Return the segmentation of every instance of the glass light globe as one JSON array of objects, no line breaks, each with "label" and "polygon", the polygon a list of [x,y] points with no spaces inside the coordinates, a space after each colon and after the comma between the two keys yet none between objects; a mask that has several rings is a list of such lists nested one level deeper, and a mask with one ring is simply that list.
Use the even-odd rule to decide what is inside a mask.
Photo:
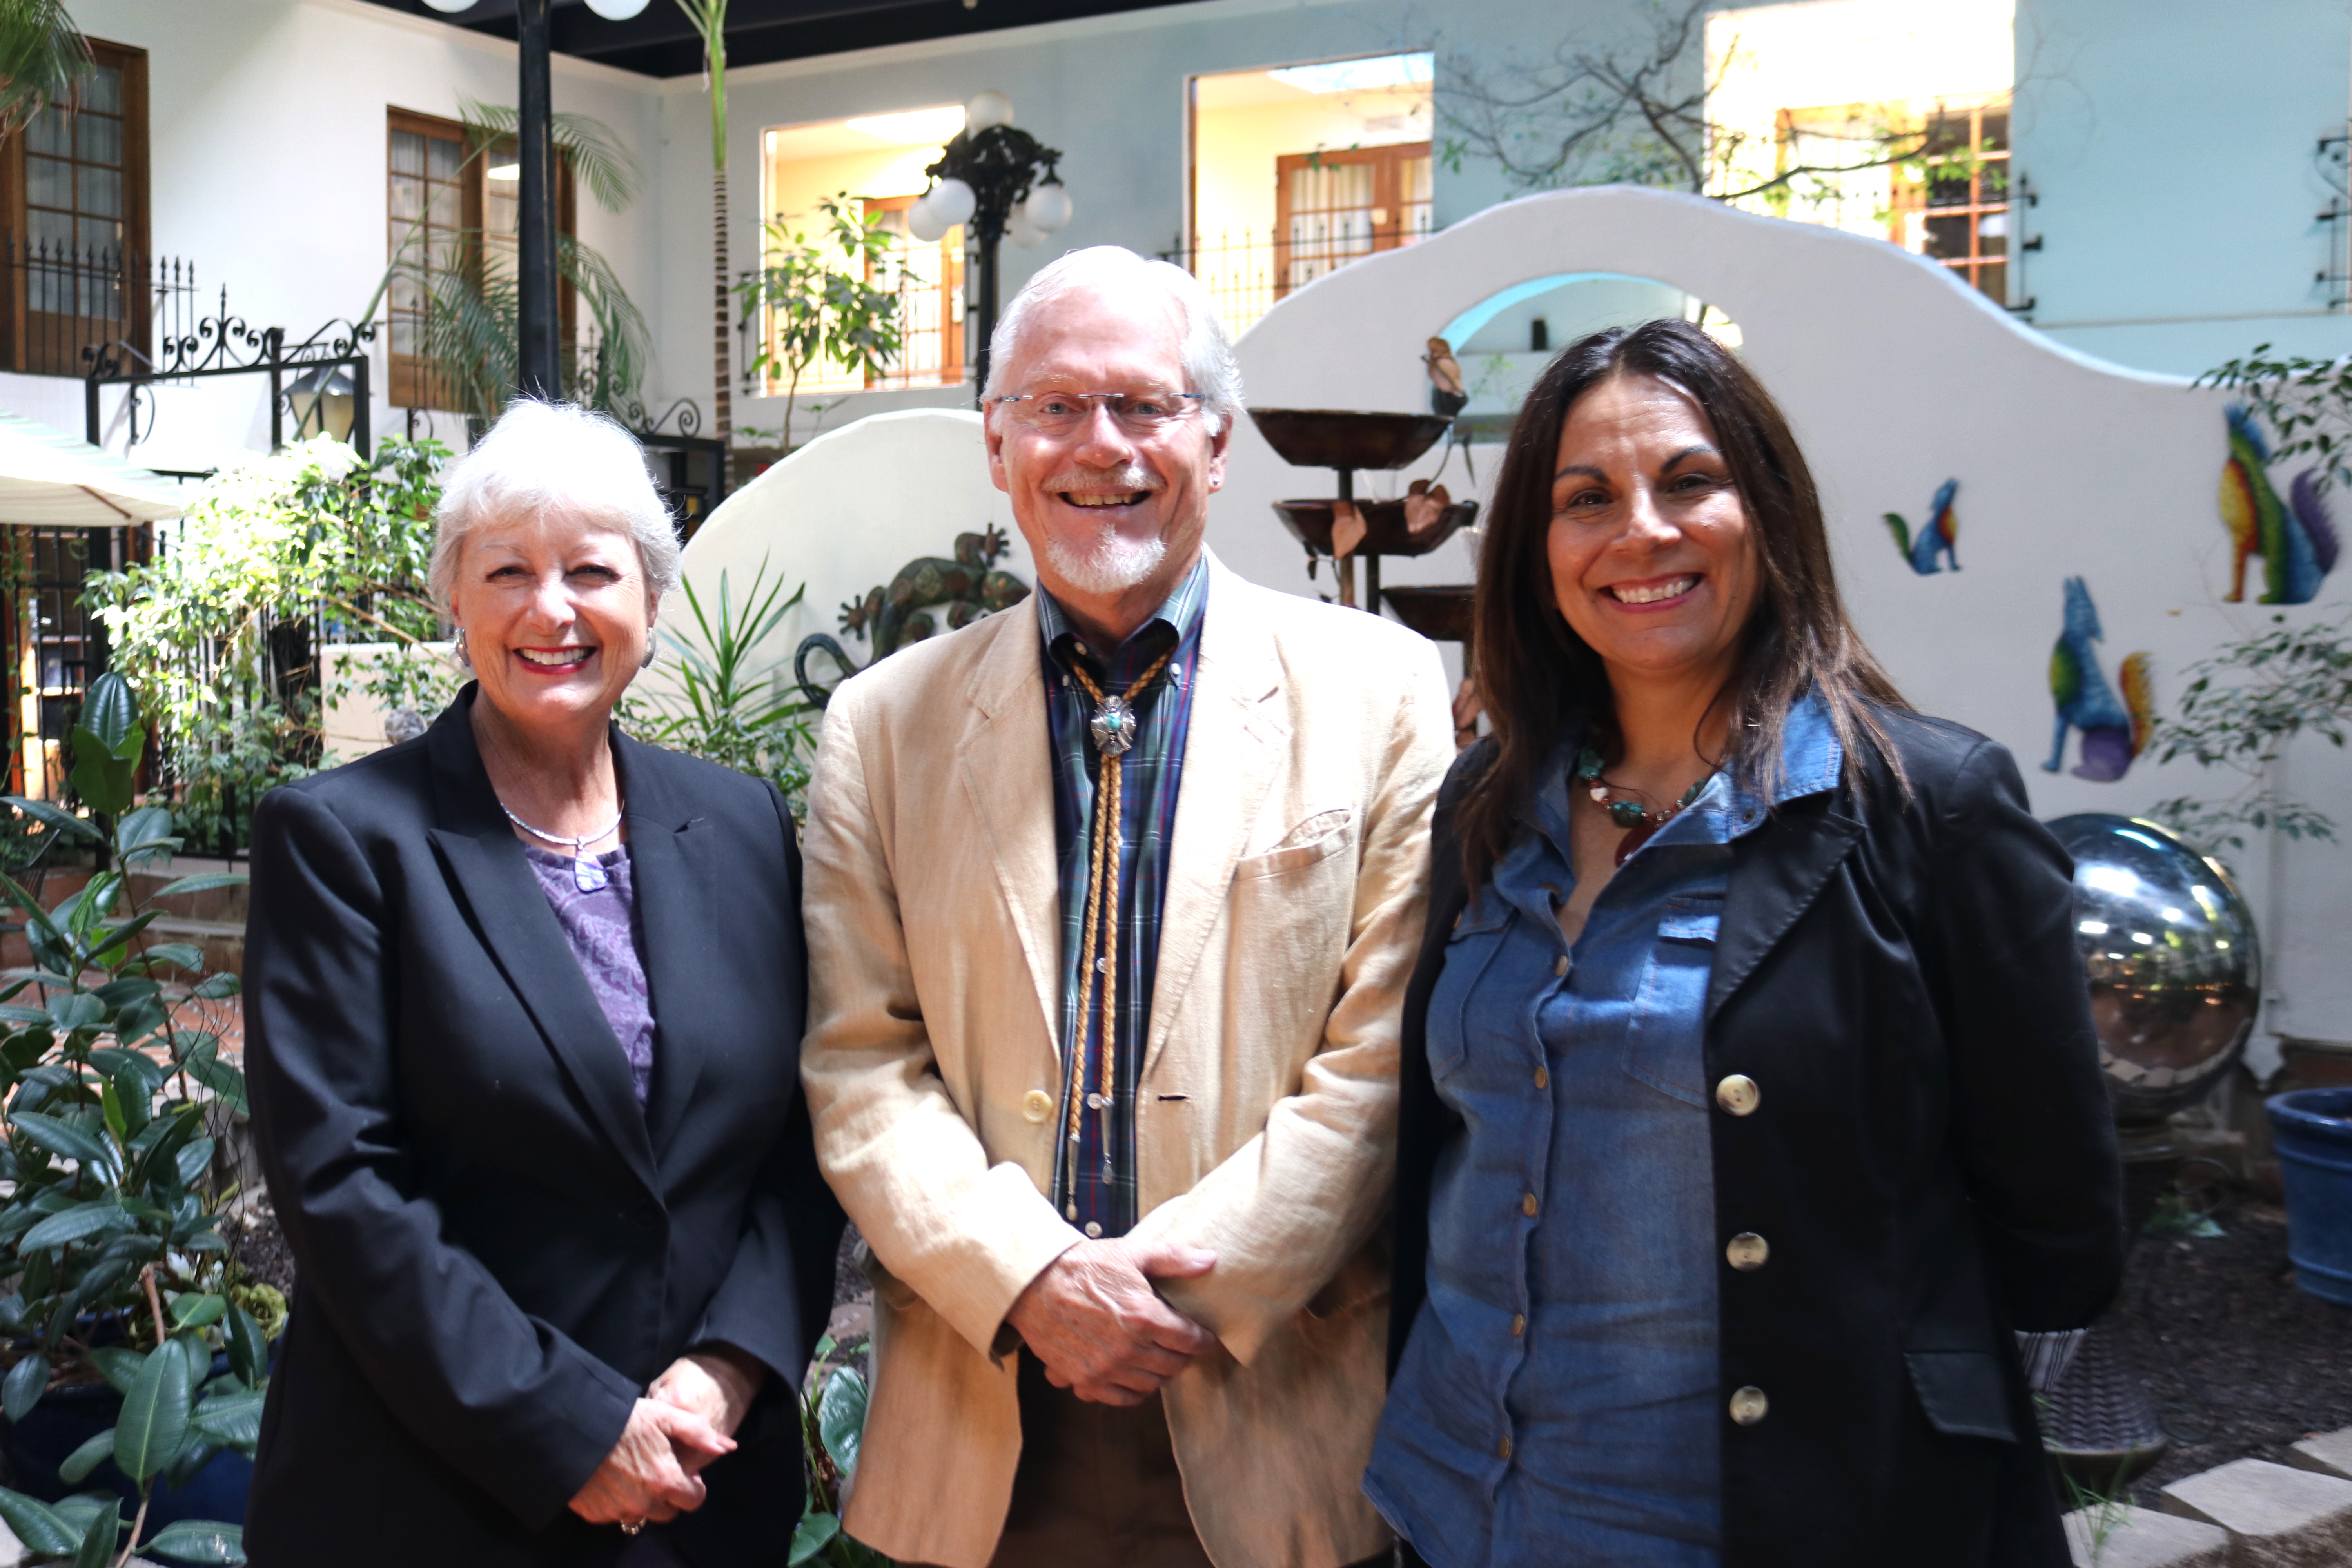
[{"label": "glass light globe", "polygon": [[928,195],[932,212],[948,228],[968,222],[975,213],[977,202],[976,194],[969,184],[958,178],[948,178],[940,181]]},{"label": "glass light globe", "polygon": [[1010,124],[1013,118],[1013,107],[1008,96],[997,89],[985,89],[973,97],[965,106],[967,132],[976,132],[993,126]]},{"label": "glass light globe", "polygon": [[909,236],[919,242],[926,244],[935,243],[941,239],[951,226],[945,221],[938,210],[931,192],[927,192],[916,199],[908,211],[907,220]]},{"label": "glass light globe", "polygon": [[426,0],[426,4],[434,9],[446,14],[457,14],[469,9],[476,4],[476,0]]},{"label": "glass light globe", "polygon": [[1024,205],[1027,220],[1045,235],[1055,232],[1066,225],[1073,215],[1073,203],[1066,188],[1056,178],[1040,185],[1031,193]]},{"label": "glass light globe", "polygon": [[1024,248],[1034,247],[1043,243],[1047,236],[1028,218],[1024,206],[1015,206],[1008,216],[1005,229],[1005,237],[1017,247]]},{"label": "glass light globe", "polygon": [[630,19],[639,15],[646,9],[648,0],[584,0],[590,10],[602,18],[616,21]]}]

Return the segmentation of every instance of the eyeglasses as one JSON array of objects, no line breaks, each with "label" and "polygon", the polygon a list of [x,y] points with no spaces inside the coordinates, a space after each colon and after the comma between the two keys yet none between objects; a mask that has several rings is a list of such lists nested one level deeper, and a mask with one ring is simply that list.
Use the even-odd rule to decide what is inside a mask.
[{"label": "eyeglasses", "polygon": [[1039,434],[1054,437],[1071,436],[1090,423],[1094,413],[1088,404],[1099,402],[1126,434],[1141,439],[1158,436],[1192,416],[1203,403],[1205,395],[1171,392],[1117,393],[1051,392],[1000,396],[993,403],[1012,405],[1008,416]]}]

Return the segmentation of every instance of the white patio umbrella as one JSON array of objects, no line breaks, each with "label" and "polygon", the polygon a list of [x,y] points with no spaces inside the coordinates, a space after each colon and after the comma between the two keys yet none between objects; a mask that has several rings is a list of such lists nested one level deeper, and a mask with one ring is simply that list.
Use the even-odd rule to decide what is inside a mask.
[{"label": "white patio umbrella", "polygon": [[98,528],[153,521],[181,516],[194,489],[141,468],[81,440],[16,415],[0,410],[0,523],[52,528]]}]

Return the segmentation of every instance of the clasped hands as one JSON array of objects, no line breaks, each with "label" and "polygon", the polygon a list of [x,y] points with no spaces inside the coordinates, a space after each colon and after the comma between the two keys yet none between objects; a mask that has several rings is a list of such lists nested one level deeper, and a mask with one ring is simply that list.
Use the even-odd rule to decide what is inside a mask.
[{"label": "clasped hands", "polygon": [[1043,1365],[1049,1382],[1091,1402],[1125,1406],[1139,1404],[1219,1342],[1215,1335],[1178,1311],[1154,1291],[1150,1280],[1196,1278],[1208,1272],[1217,1261],[1214,1252],[1164,1243],[1104,1239],[1077,1242],[1038,1275],[1016,1300],[1006,1320]]},{"label": "clasped hands", "polygon": [[592,1524],[634,1525],[666,1521],[700,1506],[707,1491],[698,1471],[737,1447],[732,1437],[766,1373],[763,1365],[730,1346],[715,1346],[683,1355],[660,1375],[636,1402],[619,1441],[570,1503],[571,1510]]}]

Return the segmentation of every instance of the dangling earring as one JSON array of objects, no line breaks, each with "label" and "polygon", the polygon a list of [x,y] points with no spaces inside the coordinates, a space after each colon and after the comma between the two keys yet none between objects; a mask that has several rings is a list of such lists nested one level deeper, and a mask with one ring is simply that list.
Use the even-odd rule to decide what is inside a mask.
[{"label": "dangling earring", "polygon": [[461,626],[456,631],[454,646],[454,656],[460,664],[470,671],[473,668],[468,647],[466,628]]},{"label": "dangling earring", "polygon": [[649,669],[655,661],[657,649],[657,642],[654,627],[649,625],[647,647],[641,661],[640,669]]}]

